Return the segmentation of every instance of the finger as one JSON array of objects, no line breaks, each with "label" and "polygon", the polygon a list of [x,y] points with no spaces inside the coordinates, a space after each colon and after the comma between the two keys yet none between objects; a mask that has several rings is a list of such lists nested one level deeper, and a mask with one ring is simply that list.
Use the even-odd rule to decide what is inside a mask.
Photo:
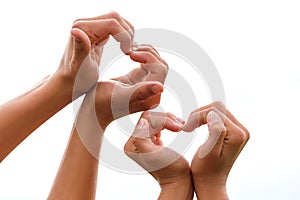
[{"label": "finger", "polygon": [[223,113],[226,114],[227,110],[224,104],[220,101],[215,101],[217,102],[214,102],[205,106],[199,107],[201,108],[196,109],[190,113],[193,114],[195,112],[197,112],[208,109],[212,108],[217,109]]},{"label": "finger", "polygon": [[121,16],[121,15],[116,12],[113,11],[99,16],[88,18],[84,18],[78,19],[73,23],[80,21],[91,21],[107,19],[114,19],[118,21],[123,28],[129,32],[132,38],[133,38],[134,34],[134,26],[127,20],[122,17]]},{"label": "finger", "polygon": [[197,109],[197,110],[192,112],[183,127],[183,130],[187,132],[190,132],[194,130],[204,124],[207,124],[207,117],[208,113],[212,111],[216,112],[220,116],[222,117],[222,120],[225,124],[226,126],[226,116],[218,109],[214,107],[208,107],[208,108],[200,110],[201,109]]},{"label": "finger", "polygon": [[[163,90],[163,85],[158,82],[151,82],[146,81],[133,85],[129,85],[118,82],[117,83],[112,91],[111,104],[112,113],[115,119],[137,112],[147,110],[154,106],[158,104],[160,100],[160,95]],[[156,98],[150,98],[155,97]]]},{"label": "finger", "polygon": [[97,46],[93,48],[95,59],[98,65],[100,65],[100,62],[103,51],[103,46],[101,45],[97,45]]},{"label": "finger", "polygon": [[[219,117],[220,117],[228,133],[234,133],[234,134],[238,133],[239,136],[235,136],[233,137],[235,138],[231,139],[232,143],[240,143],[240,140],[246,140],[246,142],[249,138],[247,133],[240,127],[236,124],[218,109],[214,108],[208,108],[208,109],[200,111],[198,116],[199,118],[199,126],[200,126],[207,123],[207,119],[208,113],[213,111],[213,112],[217,113]],[[237,139],[237,141],[234,140]]]},{"label": "finger", "polygon": [[208,124],[209,132],[209,137],[206,143],[202,145],[199,149],[199,157],[204,157],[209,154],[212,155],[221,155],[221,153],[224,149],[225,143],[224,145],[224,140],[226,140],[226,145],[227,154],[232,155],[237,155],[242,149],[245,145],[249,138],[243,129],[242,129],[237,125],[233,122],[218,109],[214,108],[207,108],[201,111],[195,112],[191,115],[186,123],[183,127],[183,130],[188,132],[193,130],[198,127],[204,124]]},{"label": "finger", "polygon": [[183,125],[177,117],[171,113],[151,112],[147,111],[142,113],[139,123],[140,124],[144,125],[146,123],[145,120],[147,120],[147,122],[149,130],[148,129],[146,133],[144,130],[144,135],[142,136],[142,134],[137,134],[140,127],[139,125],[136,126],[135,133],[132,135],[137,135],[144,137],[152,138],[153,136],[157,136],[159,139],[161,130],[166,129],[175,132],[177,132],[181,130]]},{"label": "finger", "polygon": [[126,143],[124,147],[124,150],[127,154],[128,156],[128,152],[141,153],[146,153],[151,152],[155,150],[155,146],[149,138],[149,130],[150,132],[149,124],[147,120],[143,118],[140,118],[132,135]]},{"label": "finger", "polygon": [[144,100],[141,100],[130,103],[129,108],[130,114],[142,111],[145,111],[150,110],[155,108],[159,105],[161,97],[161,93],[157,94],[156,94]]},{"label": "finger", "polygon": [[158,132],[163,129],[166,129],[175,132],[182,130],[183,125],[181,120],[171,113],[166,113],[152,112],[148,112],[149,114],[147,117],[147,118],[150,122],[152,130]]},{"label": "finger", "polygon": [[73,49],[72,61],[75,62],[74,58],[75,59],[76,57],[76,63],[82,63],[89,53],[91,49],[91,46],[90,41],[88,37],[82,30],[75,28],[74,27],[71,31],[72,38],[73,40],[72,45],[73,43]]},{"label": "finger", "polygon": [[163,59],[162,58],[159,54],[159,52],[152,46],[148,44],[139,44],[135,43],[132,50],[135,51],[146,51],[150,53],[158,60],[166,66],[168,66],[167,62]]},{"label": "finger", "polygon": [[207,122],[208,126],[209,134],[207,141],[199,148],[198,155],[199,158],[203,158],[208,155],[212,155],[217,156],[221,155],[222,152],[224,139],[226,134],[226,130],[224,124],[224,123],[221,118],[216,112],[212,111],[210,111],[207,116]]},{"label": "finger", "polygon": [[132,85],[146,80],[148,73],[148,72],[149,71],[138,68],[136,68],[134,69],[127,74],[123,76],[119,76],[121,77],[114,79],[117,80],[123,83]]},{"label": "finger", "polygon": [[250,137],[250,134],[248,130],[237,120],[231,112],[227,110],[226,113],[227,118],[231,120],[233,123],[234,124],[239,127],[239,128],[243,130],[246,140],[248,141]]},{"label": "finger", "polygon": [[140,68],[149,72],[149,73],[146,79],[148,81],[158,81],[162,83],[164,83],[166,76],[168,72],[168,67],[162,63],[152,54],[148,52],[144,51],[137,51],[131,53],[130,56],[133,60],[142,63]]},{"label": "finger", "polygon": [[78,28],[85,32],[89,37],[92,44],[97,45],[107,40],[109,36],[110,35],[114,37],[120,44],[121,49],[124,53],[128,53],[130,51],[133,38],[130,34],[116,19],[111,18],[109,19],[105,19],[89,21],[78,21],[73,24],[73,28]]},{"label": "finger", "polygon": [[148,47],[146,51],[138,50],[140,51],[131,51],[130,54],[130,58],[134,61],[141,63],[147,64],[158,63],[164,65],[156,55],[151,52],[151,49],[150,51]]},{"label": "finger", "polygon": [[155,95],[156,94],[162,93],[164,89],[162,84],[161,84],[158,82],[142,82],[131,87],[132,94],[130,99],[130,103],[142,100],[145,100],[151,96]]},{"label": "finger", "polygon": [[[193,113],[198,112],[204,110],[212,110],[217,109],[222,113],[236,125],[242,129],[245,133],[245,138],[246,136],[249,140],[250,135],[248,130],[240,123],[228,109],[227,110],[225,106],[221,101],[217,101],[205,106],[201,107],[198,109],[195,110],[190,114],[193,115]],[[225,121],[225,118],[224,119]]]}]

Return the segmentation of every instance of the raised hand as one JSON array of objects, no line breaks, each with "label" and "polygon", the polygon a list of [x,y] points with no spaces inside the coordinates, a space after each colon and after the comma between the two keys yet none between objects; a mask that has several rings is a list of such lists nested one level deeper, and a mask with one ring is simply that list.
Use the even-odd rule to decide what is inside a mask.
[{"label": "raised hand", "polygon": [[168,71],[168,65],[160,56],[156,50],[151,45],[140,45],[138,46],[134,46],[134,51],[130,52],[130,57],[135,61],[141,63],[140,66],[126,74],[117,78],[113,78],[112,81],[100,82],[96,89],[96,95],[95,100],[96,110],[100,122],[107,125],[113,120],[136,112],[148,110],[155,107],[160,103],[160,99],[163,88],[163,84]]},{"label": "raised hand", "polygon": [[142,114],[132,135],[124,146],[124,150],[127,155],[152,175],[157,181],[162,189],[160,194],[159,199],[192,199],[193,195],[193,189],[189,164],[184,157],[171,149],[163,146],[163,143],[160,138],[162,129],[167,129],[176,132],[181,131],[184,122],[170,113],[156,113],[147,111]]},{"label": "raised hand", "polygon": [[123,52],[127,54],[130,52],[132,44],[134,32],[133,27],[130,23],[115,12],[112,12],[107,14],[91,18],[79,19],[75,21],[72,27],[71,34],[63,56],[61,62],[60,66],[57,72],[58,74],[63,76],[71,85],[73,89],[72,99],[74,99],[90,90],[96,83],[99,77],[99,73],[98,68],[100,63],[103,47],[111,35],[120,43],[120,47]]},{"label": "raised hand", "polygon": [[233,165],[238,156],[249,139],[249,133],[235,118],[228,110],[226,110],[223,104],[219,102],[216,102],[193,111],[183,128],[186,131],[191,131],[196,128],[205,124],[208,125],[209,136],[207,140],[196,152],[191,164],[191,168],[195,189],[198,199],[208,199],[212,200],[228,199],[226,188],[226,180]]}]

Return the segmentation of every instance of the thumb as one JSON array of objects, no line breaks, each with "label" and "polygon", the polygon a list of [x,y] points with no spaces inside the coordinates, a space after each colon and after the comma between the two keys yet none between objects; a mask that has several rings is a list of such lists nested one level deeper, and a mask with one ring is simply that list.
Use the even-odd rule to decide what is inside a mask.
[{"label": "thumb", "polygon": [[132,93],[130,97],[129,105],[129,109],[130,113],[134,113],[136,112],[148,110],[153,108],[157,106],[160,102],[160,96],[164,89],[162,84],[158,82],[148,81],[144,81],[132,87]]},{"label": "thumb", "polygon": [[148,120],[144,118],[140,118],[138,122],[132,135],[125,145],[124,149],[127,154],[130,153],[149,153],[155,151],[155,146],[151,140],[150,126]]},{"label": "thumb", "polygon": [[216,112],[212,111],[208,113],[207,118],[207,122],[208,126],[209,134],[207,141],[200,147],[201,149],[201,151],[199,151],[199,158],[204,158],[206,155],[211,154],[218,155],[222,152],[223,144],[223,140],[225,136],[226,135],[222,134],[225,130],[224,123],[221,118]]},{"label": "thumb", "polygon": [[126,115],[131,114],[136,112],[148,110],[159,103],[160,99],[160,95],[163,90],[163,86],[157,82],[142,82],[131,86],[133,85],[120,84],[116,84],[116,86],[112,92],[111,103],[111,107],[112,113],[115,119],[122,117]]},{"label": "thumb", "polygon": [[150,126],[148,120],[144,118],[140,118],[138,122],[132,135],[134,137],[147,138],[151,137],[150,130]]},{"label": "thumb", "polygon": [[[85,32],[80,29],[76,28],[74,28],[71,30],[71,34],[73,38],[73,51],[72,62],[79,63],[81,64],[88,55],[91,50],[91,44],[89,38],[86,34]],[[75,60],[76,58],[76,62]]]},{"label": "thumb", "polygon": [[162,84],[158,82],[152,81],[145,81],[135,85],[131,88],[132,90],[132,94],[130,99],[130,103],[139,101],[144,100],[154,95],[162,93],[164,89]]}]

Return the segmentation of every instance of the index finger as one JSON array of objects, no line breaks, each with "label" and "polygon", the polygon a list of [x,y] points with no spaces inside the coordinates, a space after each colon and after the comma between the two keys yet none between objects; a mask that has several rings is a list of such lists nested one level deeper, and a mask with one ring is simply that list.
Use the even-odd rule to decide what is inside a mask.
[{"label": "index finger", "polygon": [[130,52],[131,46],[133,39],[132,34],[131,36],[130,31],[126,30],[116,19],[112,18],[107,18],[109,19],[104,19],[85,21],[78,21],[73,24],[73,28],[78,28],[85,32],[88,36],[90,40],[92,45],[97,45],[105,41],[109,38],[110,34],[116,40],[122,44],[120,44],[122,52],[126,53]]},{"label": "index finger", "polygon": [[117,20],[123,28],[129,32],[132,38],[134,37],[134,26],[127,20],[122,17],[121,16],[119,13],[113,11],[99,16],[88,18],[81,18],[74,21],[74,23],[80,21],[88,21],[99,20],[112,18]]},{"label": "index finger", "polygon": [[[174,115],[170,113],[165,113],[153,112],[145,111],[141,116],[135,129],[132,136],[135,137],[139,137],[150,138],[156,135],[160,134],[161,130],[166,129],[175,132],[182,130],[183,122],[182,120],[178,118]],[[139,124],[141,124],[144,126],[139,126]]]}]

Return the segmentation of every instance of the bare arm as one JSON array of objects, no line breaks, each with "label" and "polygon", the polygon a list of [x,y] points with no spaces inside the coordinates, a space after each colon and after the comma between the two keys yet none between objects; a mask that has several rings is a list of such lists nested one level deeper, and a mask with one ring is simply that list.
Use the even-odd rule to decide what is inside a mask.
[{"label": "bare arm", "polygon": [[36,87],[24,94],[0,106],[0,162],[20,143],[32,132],[57,112],[71,102],[72,98],[72,86],[67,81],[55,73],[55,75],[48,77],[39,84]]},{"label": "bare arm", "polygon": [[[65,153],[48,198],[57,200],[64,199],[68,200],[95,199],[97,182],[99,156],[101,147],[102,138],[106,128],[111,122],[117,118],[122,117],[131,113],[147,110],[159,103],[161,93],[163,89],[162,83],[155,81],[147,81],[139,76],[148,73],[138,67],[128,74],[110,81],[102,81],[87,94],[78,112]],[[152,62],[156,56],[148,53],[150,49],[148,48],[139,51],[139,58],[143,58],[150,55]],[[126,82],[129,80],[136,80],[134,81]],[[135,53],[131,53],[133,57]],[[159,62],[157,59],[155,62]]]},{"label": "bare arm", "polygon": [[136,162],[153,176],[161,187],[161,191],[158,198],[160,200],[170,200],[168,199],[180,200],[184,199],[189,200],[193,199],[194,193],[194,189],[189,164],[184,157],[171,149],[163,146],[160,137],[162,129],[167,129],[175,132],[180,131],[183,125],[175,116],[170,113],[160,113],[144,112],[141,117],[132,135],[124,146],[124,150],[127,155]]},{"label": "bare arm", "polygon": [[39,85],[26,93],[0,106],[0,162],[19,144],[37,128],[53,115],[63,108],[73,100],[90,90],[97,82],[99,76],[98,69],[103,47],[110,35],[117,36],[114,38],[121,43],[121,48],[126,54],[128,49],[129,51],[133,36],[132,31],[133,27],[128,23],[124,24],[124,20],[115,13],[111,13],[91,19],[80,19],[75,22],[71,30],[71,34],[59,67],[57,71],[51,76],[42,81]]},{"label": "bare arm", "polygon": [[249,133],[224,106],[221,102],[216,102],[193,111],[182,130],[191,131],[199,126],[206,124],[208,124],[209,136],[206,142],[199,147],[192,161],[191,168],[196,195],[201,200],[229,200],[226,187],[227,178],[233,165],[249,138]]}]

